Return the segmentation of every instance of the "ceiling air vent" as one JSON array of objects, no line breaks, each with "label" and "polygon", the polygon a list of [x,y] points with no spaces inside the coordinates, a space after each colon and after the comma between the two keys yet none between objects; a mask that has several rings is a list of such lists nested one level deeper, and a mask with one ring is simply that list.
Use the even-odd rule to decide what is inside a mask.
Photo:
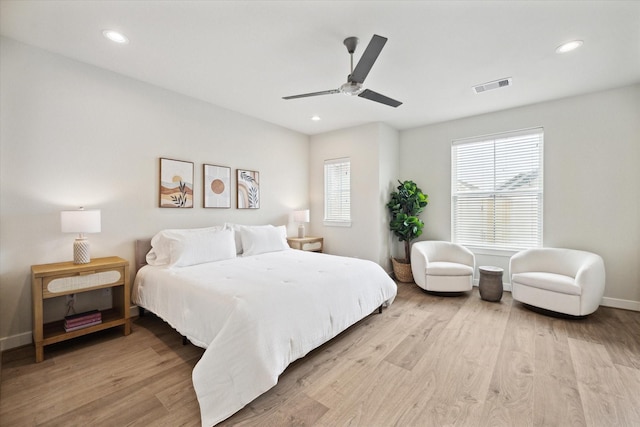
[{"label": "ceiling air vent", "polygon": [[512,84],[512,78],[506,78],[478,85],[473,87],[475,93],[480,93],[491,90],[504,87],[511,86]]}]

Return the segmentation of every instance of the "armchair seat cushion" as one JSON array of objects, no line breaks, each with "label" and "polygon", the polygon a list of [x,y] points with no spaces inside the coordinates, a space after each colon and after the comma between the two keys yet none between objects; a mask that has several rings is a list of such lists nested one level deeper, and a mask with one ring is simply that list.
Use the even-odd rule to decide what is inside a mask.
[{"label": "armchair seat cushion", "polygon": [[426,270],[426,275],[439,276],[472,276],[474,272],[472,266],[451,262],[446,262],[442,261],[440,262],[431,262],[427,265]]},{"label": "armchair seat cushion", "polygon": [[527,272],[513,274],[512,281],[516,282],[523,285],[570,295],[581,295],[582,289],[575,282],[574,278],[559,274],[544,272]]}]

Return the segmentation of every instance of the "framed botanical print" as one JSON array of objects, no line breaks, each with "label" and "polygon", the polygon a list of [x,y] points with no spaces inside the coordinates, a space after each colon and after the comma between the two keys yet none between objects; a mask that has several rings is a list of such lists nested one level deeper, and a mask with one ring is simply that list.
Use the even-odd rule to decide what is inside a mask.
[{"label": "framed botanical print", "polygon": [[162,208],[193,208],[193,192],[194,166],[193,162],[184,161],[165,158],[160,158],[159,206]]},{"label": "framed botanical print", "polygon": [[231,208],[231,168],[222,166],[203,164],[203,206],[206,208]]},{"label": "framed botanical print", "polygon": [[260,185],[259,172],[247,170],[237,169],[237,205],[238,209],[258,209],[260,206]]}]

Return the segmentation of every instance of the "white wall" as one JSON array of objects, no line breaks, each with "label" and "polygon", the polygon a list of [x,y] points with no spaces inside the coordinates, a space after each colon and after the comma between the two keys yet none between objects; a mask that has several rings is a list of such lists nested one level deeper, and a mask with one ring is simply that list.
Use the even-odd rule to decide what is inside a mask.
[{"label": "white wall", "polygon": [[[227,222],[288,224],[291,235],[296,233],[296,225],[288,223],[291,210],[308,206],[309,140],[307,136],[97,68],[3,38],[0,42],[0,245],[0,348],[31,342],[31,310],[30,265],[71,260],[74,236],[60,233],[59,211],[83,206],[102,209],[102,233],[89,235],[93,257],[118,255],[133,263],[133,242],[135,238],[149,237],[162,228],[196,227]],[[232,180],[232,209],[203,209],[202,204],[202,163],[230,166],[234,175],[236,168],[260,171],[261,208],[257,210],[239,210],[235,208],[235,176]],[[159,156],[195,162],[195,207],[191,209],[159,209],[158,204]]]},{"label": "white wall", "polygon": [[[352,128],[312,136],[310,147],[310,172],[311,228],[313,233],[323,236],[326,251],[334,254],[373,260],[389,270],[389,252],[387,218],[384,204],[388,197],[390,184],[396,179],[398,168],[398,132],[386,125],[379,123],[374,123]],[[352,222],[351,227],[332,227],[323,225],[324,209],[323,205],[324,183],[323,166],[326,159],[349,157],[351,161],[351,208]]]},{"label": "white wall", "polygon": [[399,257],[395,249],[399,243],[396,237],[394,237],[389,228],[389,214],[386,205],[389,201],[390,197],[390,193],[396,189],[400,173],[399,154],[400,146],[399,148],[400,132],[386,125],[380,125],[379,144],[379,197],[377,202],[378,210],[378,235],[380,240],[379,255],[379,263],[388,271],[392,270],[390,256]]},{"label": "white wall", "polygon": [[[544,128],[544,221],[543,244],[549,247],[566,247],[587,250],[600,254],[604,258],[607,274],[607,281],[604,302],[609,305],[640,310],[640,84],[607,91],[528,106],[414,129],[401,132],[400,162],[402,167],[402,179],[414,179],[429,196],[430,202],[421,217],[426,221],[425,232],[421,239],[451,239],[451,174],[451,141],[456,139],[540,126]],[[488,264],[508,267],[508,257],[480,255],[477,260],[479,265]]]}]

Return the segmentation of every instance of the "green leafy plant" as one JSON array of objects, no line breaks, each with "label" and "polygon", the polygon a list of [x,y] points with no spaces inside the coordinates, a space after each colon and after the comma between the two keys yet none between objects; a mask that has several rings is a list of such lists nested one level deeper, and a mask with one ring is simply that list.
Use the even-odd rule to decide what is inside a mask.
[{"label": "green leafy plant", "polygon": [[397,187],[397,191],[392,192],[390,200],[386,205],[390,213],[390,220],[389,227],[405,246],[405,263],[410,263],[410,242],[421,235],[424,224],[418,217],[428,203],[428,195],[424,194],[411,179],[403,182],[398,181],[400,185]]}]

